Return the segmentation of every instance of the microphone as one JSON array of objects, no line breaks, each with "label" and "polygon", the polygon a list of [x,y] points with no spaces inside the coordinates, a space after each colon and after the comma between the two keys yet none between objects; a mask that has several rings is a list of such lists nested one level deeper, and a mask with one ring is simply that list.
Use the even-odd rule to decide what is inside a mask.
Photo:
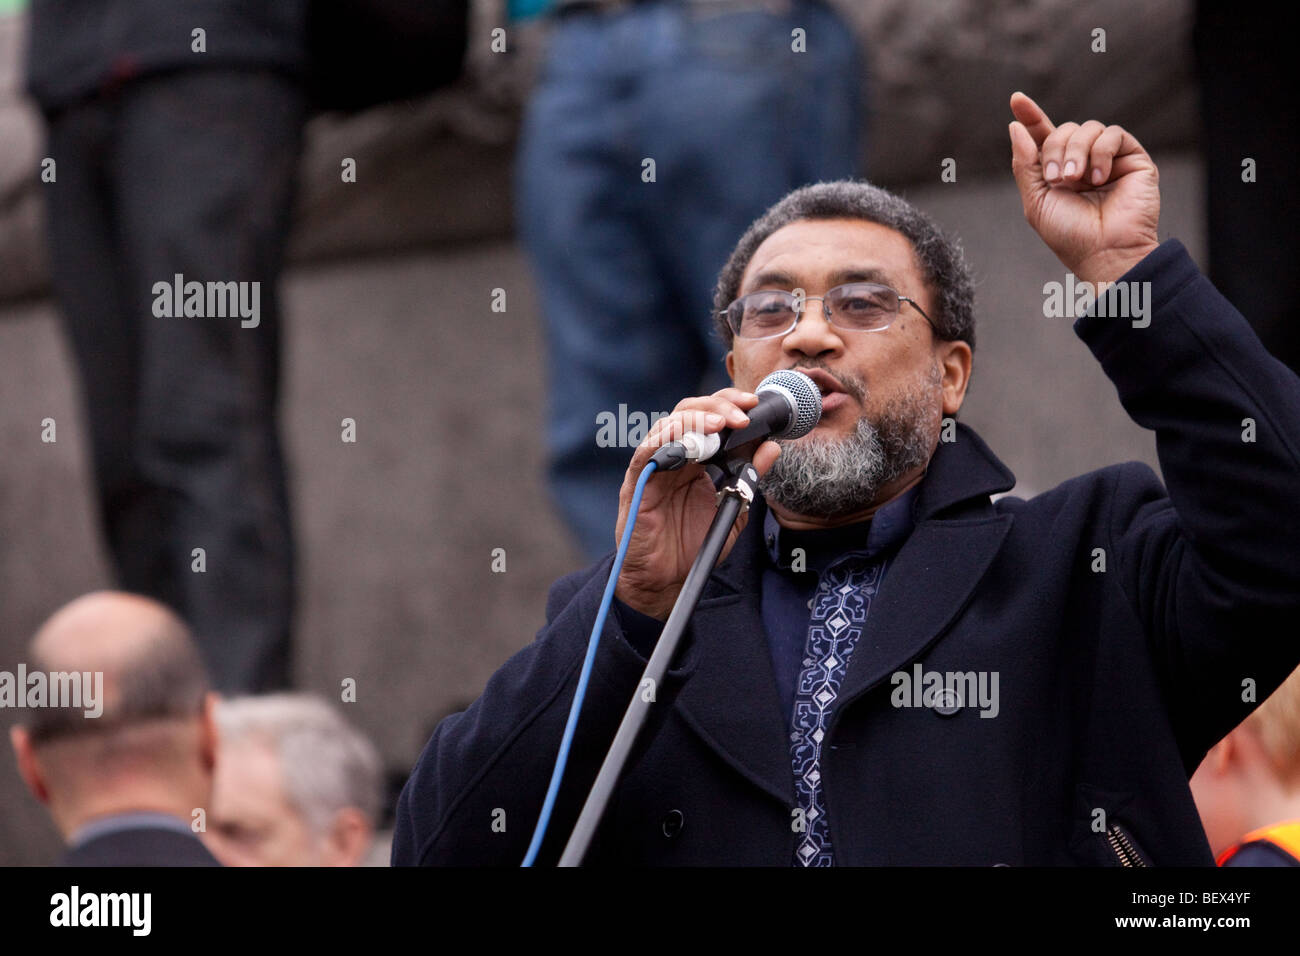
[{"label": "microphone", "polygon": [[739,430],[724,429],[720,432],[707,434],[688,432],[683,437],[660,448],[652,458],[660,470],[669,471],[681,468],[689,461],[705,463],[733,460],[742,455],[747,461],[761,442],[769,438],[799,438],[811,431],[819,421],[822,410],[820,390],[810,377],[796,370],[778,370],[764,378],[755,392],[760,402],[747,413],[751,423]]}]

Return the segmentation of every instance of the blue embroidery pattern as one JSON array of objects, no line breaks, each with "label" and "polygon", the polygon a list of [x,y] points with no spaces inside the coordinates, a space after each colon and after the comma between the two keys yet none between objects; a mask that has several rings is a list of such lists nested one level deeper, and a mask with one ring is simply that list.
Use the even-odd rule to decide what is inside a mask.
[{"label": "blue embroidery pattern", "polygon": [[866,563],[861,558],[844,560],[823,572],[813,602],[803,666],[796,689],[791,738],[791,751],[797,804],[803,810],[806,829],[795,850],[795,866],[832,866],[834,862],[820,771],[823,738],[829,730],[834,705],[854,648],[864,629],[871,603],[884,572],[886,562]]}]

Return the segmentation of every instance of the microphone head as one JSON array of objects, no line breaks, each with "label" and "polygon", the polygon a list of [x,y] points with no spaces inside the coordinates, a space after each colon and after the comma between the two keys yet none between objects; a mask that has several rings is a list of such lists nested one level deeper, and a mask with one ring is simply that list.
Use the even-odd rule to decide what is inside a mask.
[{"label": "microphone head", "polygon": [[805,435],[817,425],[822,412],[822,402],[820,390],[813,380],[803,372],[789,369],[773,372],[761,381],[755,392],[774,391],[782,395],[789,404],[791,411],[788,425],[782,431],[773,431],[770,437],[796,439]]}]

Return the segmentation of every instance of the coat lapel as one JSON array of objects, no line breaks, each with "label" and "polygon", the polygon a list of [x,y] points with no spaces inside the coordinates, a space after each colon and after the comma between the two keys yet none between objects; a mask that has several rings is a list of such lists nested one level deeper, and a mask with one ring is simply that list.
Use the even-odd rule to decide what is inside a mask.
[{"label": "coat lapel", "polygon": [[923,653],[962,611],[993,560],[1011,526],[1012,516],[1003,514],[972,522],[925,521],[918,524],[893,560],[871,610],[864,635],[853,652],[836,707],[841,714],[853,700]]},{"label": "coat lapel", "polygon": [[915,504],[916,525],[891,562],[870,613],[864,638],[854,650],[836,707],[841,715],[854,700],[927,650],[962,612],[997,554],[1014,520],[1010,514],[997,514],[987,496],[1013,488],[1016,479],[972,429],[959,422],[955,442],[940,444],[932,457]]},{"label": "coat lapel", "polygon": [[[958,422],[956,441],[938,445],[914,503],[916,526],[893,559],[868,620],[867,631],[853,654],[840,696],[839,713],[853,700],[926,650],[963,609],[992,562],[1010,528],[1012,516],[995,514],[987,495],[1014,487],[1015,478],[969,427]],[[726,763],[788,807],[795,800],[785,717],[782,713],[761,613],[762,527],[765,507],[760,500],[751,510],[748,524],[728,557],[713,573],[693,617],[690,636],[697,649],[696,667],[677,699],[677,707],[688,724]]]},{"label": "coat lapel", "polygon": [[794,794],[786,721],[782,713],[765,629],[761,615],[761,542],[763,507],[757,504],[750,512],[749,522],[727,559],[714,572],[691,621],[691,637],[698,649],[695,671],[678,696],[678,707],[687,723],[733,768],[787,806],[793,806]]}]

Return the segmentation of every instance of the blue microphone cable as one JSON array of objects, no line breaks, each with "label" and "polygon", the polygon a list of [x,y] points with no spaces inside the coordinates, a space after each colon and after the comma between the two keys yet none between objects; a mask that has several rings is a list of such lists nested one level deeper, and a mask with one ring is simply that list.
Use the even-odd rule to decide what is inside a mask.
[{"label": "blue microphone cable", "polygon": [[590,637],[584,662],[541,813],[522,867],[532,867],[543,842],[567,763],[568,756],[596,655],[600,635],[612,601],[620,571],[630,543],[645,485],[659,465],[653,459],[643,469],[638,479],[631,502],[629,514]]}]

